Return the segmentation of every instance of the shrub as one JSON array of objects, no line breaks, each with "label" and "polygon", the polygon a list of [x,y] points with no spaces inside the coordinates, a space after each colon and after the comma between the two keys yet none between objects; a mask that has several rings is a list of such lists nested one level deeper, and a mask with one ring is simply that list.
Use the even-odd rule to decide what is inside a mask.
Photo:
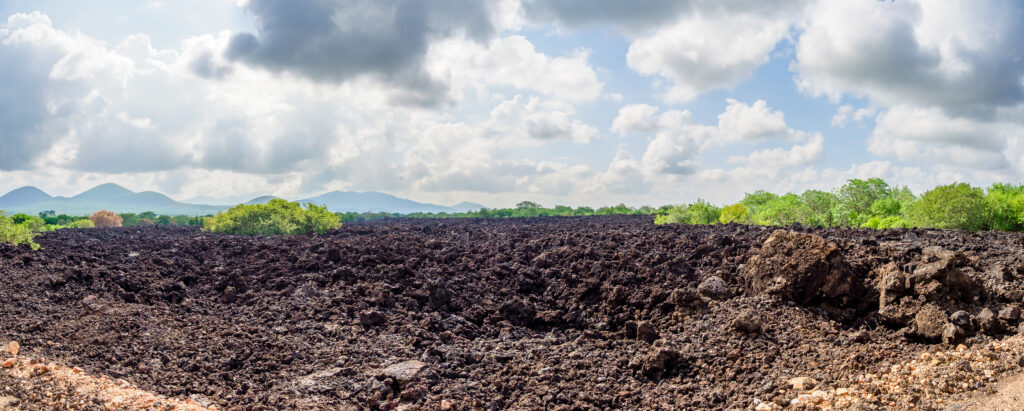
[{"label": "shrub", "polygon": [[874,216],[861,226],[864,228],[882,229],[899,228],[908,228],[911,226],[907,221],[900,217],[895,216],[885,217]]},{"label": "shrub", "polygon": [[95,224],[91,220],[87,219],[81,219],[83,220],[78,220],[74,222],[69,226],[72,228],[94,228]]},{"label": "shrub", "polygon": [[140,218],[136,214],[132,213],[123,213],[119,214],[122,218],[122,226],[127,227],[135,226],[139,225]]},{"label": "shrub", "polygon": [[724,224],[735,222],[736,223],[747,223],[750,219],[749,209],[741,203],[738,203],[723,207],[718,221]]},{"label": "shrub", "polygon": [[41,247],[34,241],[35,231],[31,230],[28,226],[21,224],[15,224],[11,218],[0,212],[0,243],[7,243],[17,245],[25,244],[30,246],[34,251]]},{"label": "shrub", "polygon": [[912,206],[910,212],[912,223],[917,226],[945,229],[956,229],[972,231],[982,230],[988,227],[990,214],[987,207],[982,189],[971,186],[965,183],[956,183],[948,185],[939,186],[924,194],[919,201]]},{"label": "shrub", "polygon": [[721,209],[703,200],[698,199],[695,203],[689,205],[672,207],[655,217],[655,224],[714,224],[719,222]]},{"label": "shrub", "polygon": [[88,219],[92,221],[96,227],[121,227],[123,219],[120,215],[108,210],[101,210],[92,214]]},{"label": "shrub", "polygon": [[43,231],[47,223],[41,218],[37,217],[30,217],[19,224],[26,227],[31,231],[36,232]]},{"label": "shrub", "polygon": [[141,226],[148,227],[155,226],[156,222],[153,220],[146,218],[142,218],[138,220],[138,225]]},{"label": "shrub", "polygon": [[341,226],[337,217],[325,208],[314,204],[307,204],[305,210],[298,202],[290,202],[280,199],[274,199],[266,204],[238,205],[231,208],[227,211],[219,213],[206,221],[205,230],[216,232],[253,235],[294,234],[301,234],[322,233]]}]

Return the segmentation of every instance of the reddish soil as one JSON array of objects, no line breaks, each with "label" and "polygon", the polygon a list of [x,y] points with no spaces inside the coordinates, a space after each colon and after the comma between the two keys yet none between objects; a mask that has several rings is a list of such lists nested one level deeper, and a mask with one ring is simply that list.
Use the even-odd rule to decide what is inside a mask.
[{"label": "reddish soil", "polygon": [[[211,234],[188,228],[136,228],[63,230],[40,236],[41,251],[0,245],[0,343],[19,340],[23,356],[40,357],[93,374],[121,378],[154,393],[224,408],[253,409],[423,408],[482,409],[531,408],[748,408],[759,402],[786,404],[794,397],[786,385],[793,376],[811,376],[821,388],[839,388],[866,371],[874,371],[942,345],[929,330],[958,321],[954,311],[964,310],[969,316],[952,343],[977,344],[1016,333],[1017,318],[988,319],[982,309],[1002,314],[1024,299],[1022,234],[907,230],[791,230],[819,234],[825,241],[808,238],[762,247],[774,228],[741,226],[653,226],[650,216],[501,220],[403,220],[349,225],[323,236],[251,237]],[[879,405],[892,401],[922,410],[941,406],[929,398],[880,393]],[[880,290],[884,288],[896,308],[883,319],[878,312]],[[949,277],[968,289],[949,294],[921,284],[946,285]],[[780,284],[775,269],[811,273]],[[882,284],[898,274],[909,278],[898,289]],[[807,243],[823,250],[820,263],[805,251]],[[800,264],[780,264],[779,255],[789,255]],[[744,267],[754,255],[757,267]]]}]

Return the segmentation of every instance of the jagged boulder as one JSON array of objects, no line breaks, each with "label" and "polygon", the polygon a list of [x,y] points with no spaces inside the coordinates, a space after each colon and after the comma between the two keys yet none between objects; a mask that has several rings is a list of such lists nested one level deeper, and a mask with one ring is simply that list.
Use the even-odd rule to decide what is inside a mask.
[{"label": "jagged boulder", "polygon": [[757,254],[751,257],[745,266],[743,275],[751,292],[758,294],[767,294],[806,305],[818,302],[827,302],[836,306],[852,306],[859,302],[866,292],[863,279],[856,275],[844,258],[838,246],[817,235],[783,230],[777,230],[770,235]]},{"label": "jagged boulder", "polygon": [[[926,306],[953,307],[963,303],[969,303],[984,295],[984,289],[960,269],[966,262],[966,258],[959,253],[932,246],[924,249],[916,268],[910,273],[905,272],[892,262],[875,269],[874,277],[878,279],[877,287],[879,294],[879,315],[882,321],[892,326],[907,326],[916,321],[916,317]],[[970,324],[956,324],[966,332],[971,332]]]},{"label": "jagged boulder", "polygon": [[947,302],[969,301],[983,292],[983,288],[977,284],[960,269],[967,261],[963,255],[956,252],[945,250],[937,246],[925,247],[922,253],[921,264],[907,278],[907,287],[913,291],[915,295],[924,296],[928,301]]}]

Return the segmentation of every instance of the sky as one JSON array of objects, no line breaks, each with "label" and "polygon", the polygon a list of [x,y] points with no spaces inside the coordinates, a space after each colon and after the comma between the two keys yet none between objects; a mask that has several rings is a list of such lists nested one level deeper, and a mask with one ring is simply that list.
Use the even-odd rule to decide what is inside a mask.
[{"label": "sky", "polygon": [[1006,0],[632,0],[235,0],[95,1],[0,0],[0,193],[31,184],[55,195],[70,195],[110,181],[136,191],[157,190],[180,200],[198,197],[239,198],[259,193],[300,199],[332,190],[385,192],[419,201],[450,205],[466,200],[502,208],[527,199],[545,205],[654,205],[688,203],[700,198],[724,205],[760,188],[780,193],[833,188],[852,178],[880,177],[918,192],[956,181],[980,185],[1024,179],[1024,3]]}]

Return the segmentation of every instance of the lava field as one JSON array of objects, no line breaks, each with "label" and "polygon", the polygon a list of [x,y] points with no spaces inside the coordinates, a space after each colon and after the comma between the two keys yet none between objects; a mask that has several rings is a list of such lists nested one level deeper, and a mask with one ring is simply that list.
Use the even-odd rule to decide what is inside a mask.
[{"label": "lava field", "polygon": [[[192,228],[163,227],[61,230],[38,237],[43,250],[0,245],[0,342],[19,341],[23,356],[41,357],[94,374],[123,379],[154,393],[226,409],[641,409],[744,408],[790,406],[798,394],[792,378],[805,376],[822,390],[865,384],[863,375],[940,350],[981,345],[1016,334],[1024,295],[1024,236],[1014,233],[742,226],[655,226],[650,216],[481,220],[398,219],[372,223],[351,223],[325,235],[257,237],[212,234]],[[897,405],[939,409],[941,396],[877,388],[863,406]],[[952,395],[978,386],[936,389]]]}]

